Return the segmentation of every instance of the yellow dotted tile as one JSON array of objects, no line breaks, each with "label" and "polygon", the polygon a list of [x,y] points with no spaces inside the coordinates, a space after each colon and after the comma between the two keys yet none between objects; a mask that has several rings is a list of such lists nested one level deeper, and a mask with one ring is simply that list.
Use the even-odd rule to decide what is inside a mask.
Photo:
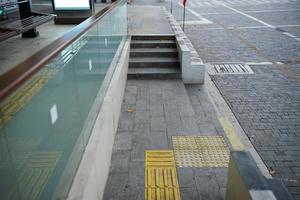
[{"label": "yellow dotted tile", "polygon": [[227,146],[222,136],[173,136],[172,141],[174,150],[176,165],[180,167],[228,167],[229,157],[229,151]]}]

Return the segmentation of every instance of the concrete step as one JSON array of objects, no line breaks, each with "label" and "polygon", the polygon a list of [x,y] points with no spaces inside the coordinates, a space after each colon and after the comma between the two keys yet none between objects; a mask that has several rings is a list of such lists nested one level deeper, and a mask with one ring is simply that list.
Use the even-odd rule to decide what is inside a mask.
[{"label": "concrete step", "polygon": [[132,48],[130,51],[130,57],[178,57],[178,53],[176,48]]},{"label": "concrete step", "polygon": [[134,35],[130,38],[133,40],[175,40],[175,36],[173,35]]},{"label": "concrete step", "polygon": [[133,67],[138,68],[156,67],[163,68],[180,68],[180,63],[178,59],[179,58],[167,57],[136,57],[132,58],[132,56],[129,60],[129,68]]},{"label": "concrete step", "polygon": [[127,78],[130,79],[180,79],[181,77],[181,72],[179,68],[164,68],[151,67],[147,68],[129,68],[128,71]]},{"label": "concrete step", "polygon": [[131,40],[131,48],[176,48],[176,42],[173,40]]}]

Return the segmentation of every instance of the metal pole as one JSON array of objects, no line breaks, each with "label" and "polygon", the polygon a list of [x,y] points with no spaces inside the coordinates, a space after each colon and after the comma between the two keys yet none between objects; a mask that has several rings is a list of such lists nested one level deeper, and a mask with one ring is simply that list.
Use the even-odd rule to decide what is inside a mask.
[{"label": "metal pole", "polygon": [[170,11],[172,15],[173,6],[173,2],[172,4],[173,0],[171,0],[171,7]]},{"label": "metal pole", "polygon": [[185,20],[185,5],[184,5],[183,18],[183,30],[184,32]]}]

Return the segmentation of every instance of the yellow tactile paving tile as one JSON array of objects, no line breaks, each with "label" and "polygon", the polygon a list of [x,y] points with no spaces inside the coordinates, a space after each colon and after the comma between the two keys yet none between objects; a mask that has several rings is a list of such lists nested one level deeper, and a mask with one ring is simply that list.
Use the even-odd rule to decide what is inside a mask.
[{"label": "yellow tactile paving tile", "polygon": [[145,200],[180,200],[180,194],[178,181],[176,168],[173,151],[171,150],[157,150],[159,151],[151,150],[146,150],[145,153]]},{"label": "yellow tactile paving tile", "polygon": [[173,136],[172,141],[174,150],[176,165],[179,167],[228,167],[229,157],[229,150],[222,136]]},{"label": "yellow tactile paving tile", "polygon": [[223,117],[221,117],[220,119],[219,117],[219,122],[220,122],[226,134],[228,139],[229,139],[231,145],[234,150],[243,151],[245,148],[238,135],[235,130],[235,129],[232,124],[227,118]]}]

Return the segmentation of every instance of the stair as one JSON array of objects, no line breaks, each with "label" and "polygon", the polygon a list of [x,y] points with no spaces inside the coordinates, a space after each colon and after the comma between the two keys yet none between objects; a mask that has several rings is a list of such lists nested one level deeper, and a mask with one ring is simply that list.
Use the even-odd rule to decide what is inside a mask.
[{"label": "stair", "polygon": [[128,79],[181,79],[180,61],[179,63],[178,53],[176,45],[175,37],[171,35],[144,35],[140,36],[136,35],[137,36],[132,36],[130,54],[128,74]]}]

